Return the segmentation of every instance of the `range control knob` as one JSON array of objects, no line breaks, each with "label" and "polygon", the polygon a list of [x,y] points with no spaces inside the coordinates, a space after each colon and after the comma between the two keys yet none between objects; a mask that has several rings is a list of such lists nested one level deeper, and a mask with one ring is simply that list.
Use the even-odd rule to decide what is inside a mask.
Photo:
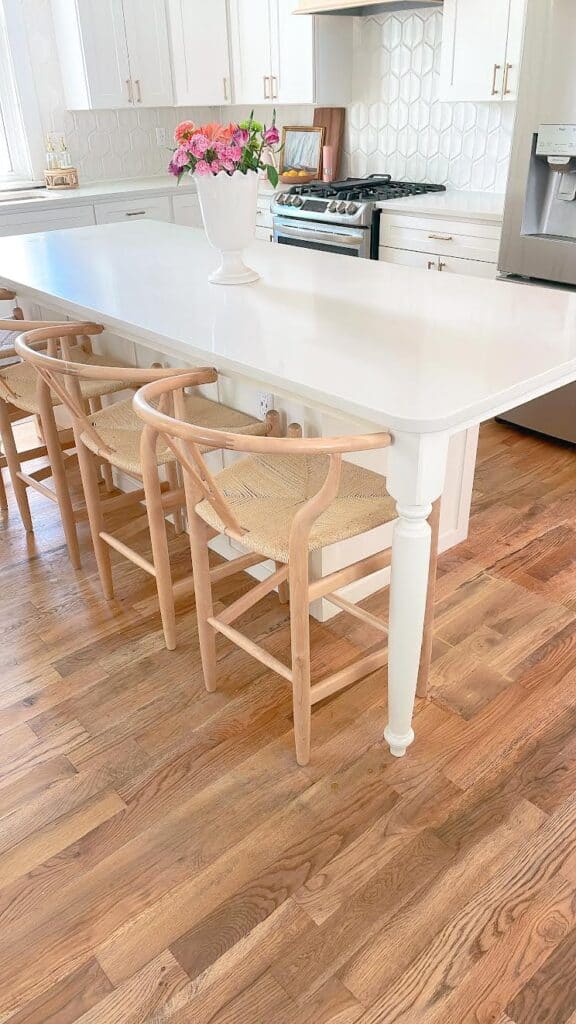
[{"label": "range control knob", "polygon": [[334,213],[338,211],[338,205],[337,201],[332,200],[328,206],[328,212],[333,213]]},{"label": "range control knob", "polygon": [[347,212],[350,215],[354,215],[358,210],[358,205],[353,202],[348,203]]},{"label": "range control knob", "polygon": [[346,213],[347,209],[347,204],[344,202],[340,202],[337,207],[337,211],[341,214],[342,214]]},{"label": "range control knob", "polygon": [[296,207],[302,207],[304,203],[304,201],[302,197],[298,195],[297,195],[293,197],[292,201],[292,205]]},{"label": "range control knob", "polygon": [[277,201],[278,205],[285,205],[287,200],[287,198],[285,194],[281,193],[282,194],[279,194],[276,201]]}]

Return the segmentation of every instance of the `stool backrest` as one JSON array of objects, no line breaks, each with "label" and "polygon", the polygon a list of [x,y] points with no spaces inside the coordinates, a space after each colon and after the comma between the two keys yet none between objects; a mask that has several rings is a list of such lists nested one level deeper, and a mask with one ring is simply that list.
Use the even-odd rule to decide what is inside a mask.
[{"label": "stool backrest", "polygon": [[[230,535],[241,538],[246,533],[206,465],[202,451],[208,449],[223,449],[250,454],[273,455],[329,455],[329,465],[326,478],[320,490],[312,496],[295,518],[299,525],[304,525],[307,520],[311,522],[324,510],[337,495],[340,481],[342,454],[387,448],[392,442],[391,436],[384,432],[353,436],[301,438],[246,435],[199,426],[187,421],[184,414],[183,390],[188,384],[186,376],[170,380],[163,379],[149,383],[138,390],[133,399],[133,407],[150,429],[162,435],[184,469],[193,488],[195,502],[205,498],[212,506]],[[169,396],[173,398],[174,415],[169,414]]]},{"label": "stool backrest", "polygon": [[90,337],[103,333],[104,327],[95,323],[66,323],[25,332],[16,340],[15,350],[22,360],[33,365],[38,374],[39,387],[49,388],[70,412],[77,427],[91,437],[103,452],[108,451],[108,447],[98,433],[87,413],[80,385],[80,381],[112,381],[129,387],[185,376],[191,386],[217,382],[218,377],[215,369],[203,367],[196,370],[154,367],[140,368],[85,363],[77,359],[81,352],[91,353]]}]

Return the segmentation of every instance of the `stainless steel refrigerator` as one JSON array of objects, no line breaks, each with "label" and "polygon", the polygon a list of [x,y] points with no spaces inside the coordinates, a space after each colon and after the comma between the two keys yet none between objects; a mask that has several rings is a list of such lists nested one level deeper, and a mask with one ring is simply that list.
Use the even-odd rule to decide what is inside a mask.
[{"label": "stainless steel refrigerator", "polygon": [[[522,66],[498,271],[510,281],[522,284],[576,289],[576,0],[528,0]],[[501,419],[576,444],[576,383],[506,413]]]}]

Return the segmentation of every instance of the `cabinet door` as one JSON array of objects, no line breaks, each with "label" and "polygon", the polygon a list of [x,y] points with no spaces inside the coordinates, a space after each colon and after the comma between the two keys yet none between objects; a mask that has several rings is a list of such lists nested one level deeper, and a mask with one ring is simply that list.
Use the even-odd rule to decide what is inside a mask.
[{"label": "cabinet door", "polygon": [[174,220],[176,224],[199,228],[203,228],[203,221],[198,196],[194,194],[182,194],[180,195],[174,195],[172,199],[174,214]]},{"label": "cabinet door", "polygon": [[130,68],[134,91],[134,104],[151,107],[170,106],[174,103],[171,69],[171,62],[165,0],[123,0]]},{"label": "cabinet door", "polygon": [[269,0],[230,0],[229,6],[233,71],[234,95],[236,104],[256,104],[273,101],[271,75],[271,45]]},{"label": "cabinet door", "polygon": [[294,0],[269,0],[270,9],[272,69],[272,98],[283,103],[313,103],[315,99],[314,78],[314,39],[315,21],[314,17],[297,16],[293,14],[294,8]]},{"label": "cabinet door", "polygon": [[219,105],[231,102],[230,71],[226,0],[179,0],[168,0],[168,9],[173,61],[175,96],[177,104],[198,106]]},{"label": "cabinet door", "polygon": [[518,97],[518,86],[523,44],[524,26],[526,7],[526,0],[510,0],[507,46],[506,51],[503,99],[507,101],[516,101]]},{"label": "cabinet door", "polygon": [[480,4],[475,0],[445,0],[444,6],[440,98],[449,101],[488,101],[502,98],[506,58],[506,45],[508,30],[509,0],[485,0]]},{"label": "cabinet door", "polygon": [[495,279],[497,274],[496,264],[476,260],[442,256],[437,254],[415,252],[409,250],[395,249],[381,246],[379,250],[379,257],[381,261],[417,268],[431,272],[454,273],[464,275]]},{"label": "cabinet door", "polygon": [[97,5],[91,0],[77,0],[77,8],[87,82],[90,107],[94,109],[107,109],[129,106],[131,102],[130,79],[130,70],[122,0],[102,0]]}]

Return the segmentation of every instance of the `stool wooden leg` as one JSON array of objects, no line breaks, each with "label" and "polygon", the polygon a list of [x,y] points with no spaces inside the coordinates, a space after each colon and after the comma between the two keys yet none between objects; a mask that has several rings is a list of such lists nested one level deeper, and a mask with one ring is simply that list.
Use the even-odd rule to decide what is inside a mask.
[{"label": "stool wooden leg", "polygon": [[208,532],[205,524],[194,512],[194,501],[188,498],[187,504],[191,554],[192,558],[199,642],[206,691],[213,692],[216,688],[216,639],[214,630],[207,620],[213,616],[212,588],[210,574],[208,539]]},{"label": "stool wooden leg", "polygon": [[[287,581],[284,581],[278,585],[278,596],[280,604],[287,604],[289,600],[289,586]],[[282,569],[283,563],[276,561],[275,566],[277,570]]]},{"label": "stool wooden leg", "polygon": [[[181,486],[179,478],[177,463],[173,461],[166,464],[166,476],[171,490],[176,490]],[[182,508],[177,508],[173,513],[175,534],[179,535],[184,532],[184,521]]]},{"label": "stool wooden leg", "polygon": [[310,758],[311,728],[311,687],[310,654],[308,550],[305,544],[294,555],[291,551],[289,577],[293,705],[296,758],[299,765],[307,765]]},{"label": "stool wooden leg", "polygon": [[27,532],[33,532],[33,527],[26,486],[18,475],[21,469],[20,459],[14,438],[13,431],[6,403],[0,399],[0,434],[14,492],[22,521]]},{"label": "stool wooden leg", "polygon": [[79,569],[81,565],[80,554],[77,536],[75,519],[61,447],[50,394],[47,387],[41,387],[40,392],[40,415],[42,436],[46,447],[50,464],[63,527],[71,563],[75,569]]},{"label": "stool wooden leg", "polygon": [[[8,506],[7,497],[3,476],[2,468],[0,465],[0,510],[6,510]],[[3,457],[0,457],[3,461]]]},{"label": "stool wooden leg", "polygon": [[427,693],[434,633],[434,608],[436,584],[438,553],[439,528],[441,508],[441,499],[439,498],[433,505],[428,521],[431,528],[431,542],[428,584],[423,637],[417,687],[417,696],[425,698]]},{"label": "stool wooden leg", "polygon": [[[100,472],[108,493],[112,492],[114,489],[114,485],[112,467],[109,463],[105,462],[100,465]],[[101,397],[98,396],[89,400],[89,408],[91,413],[95,413],[101,411],[103,407]]]},{"label": "stool wooden leg", "polygon": [[158,598],[166,646],[168,650],[174,650],[176,646],[176,627],[173,589],[165,520],[161,497],[161,490],[156,457],[156,446],[157,432],[148,428],[144,428],[141,444],[141,452],[145,501],[148,519],[152,550],[152,558],[155,569]]},{"label": "stool wooden leg", "polygon": [[97,467],[91,452],[85,447],[77,435],[76,439],[79,464],[92,539],[101,584],[105,598],[111,601],[114,597],[112,573],[109,547],[102,539],[100,535],[104,528],[104,521],[102,511],[98,481]]}]

